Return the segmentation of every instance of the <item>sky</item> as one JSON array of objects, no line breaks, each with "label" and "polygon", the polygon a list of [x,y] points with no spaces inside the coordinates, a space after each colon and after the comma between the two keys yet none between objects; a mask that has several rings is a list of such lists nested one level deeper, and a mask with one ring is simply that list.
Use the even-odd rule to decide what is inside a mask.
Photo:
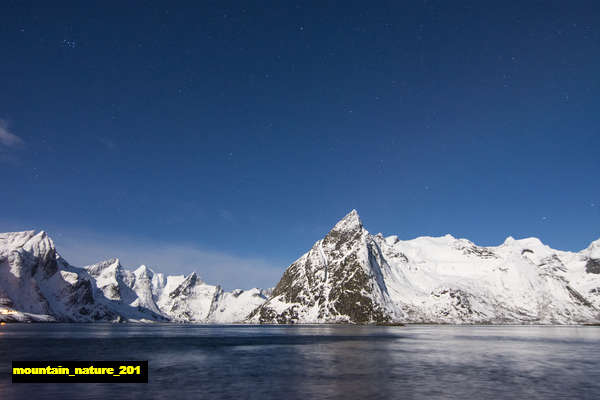
[{"label": "sky", "polygon": [[274,286],[284,269],[307,250],[350,210],[357,209],[367,230],[408,239],[424,235],[465,237],[481,245],[499,245],[509,235],[517,238],[535,236],[556,249],[579,251],[600,237],[600,2],[592,1],[232,2],[44,2],[6,0],[0,6],[0,182],[0,231],[47,230],[66,259],[78,266],[117,256],[127,268],[144,263],[167,274],[198,271],[203,280],[228,287]]}]

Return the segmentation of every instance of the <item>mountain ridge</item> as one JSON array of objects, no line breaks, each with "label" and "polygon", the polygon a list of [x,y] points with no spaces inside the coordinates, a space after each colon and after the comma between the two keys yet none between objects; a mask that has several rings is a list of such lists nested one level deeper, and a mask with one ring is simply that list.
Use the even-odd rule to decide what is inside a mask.
[{"label": "mountain ridge", "polygon": [[499,246],[479,246],[466,239],[458,239],[449,234],[439,237],[424,236],[409,240],[401,240],[395,235],[370,234],[365,228],[356,210],[352,210],[306,252],[286,269],[277,285],[271,290],[258,289],[225,291],[218,285],[210,285],[202,281],[197,274],[167,276],[143,265],[132,271],[125,269],[117,257],[83,267],[71,266],[58,252],[46,232],[25,231],[0,234],[0,321],[63,321],[82,322],[105,321],[163,321],[209,323],[356,323],[360,324],[421,323],[571,324],[597,322],[600,318],[600,238],[579,252],[554,250],[536,238],[515,239],[510,236]]},{"label": "mountain ridge", "polygon": [[269,292],[258,288],[225,292],[221,287],[207,284],[198,278],[197,274],[166,276],[143,265],[132,272],[124,268],[117,257],[83,267],[71,266],[56,250],[54,244],[45,232],[24,231],[0,234],[0,321],[56,321],[81,322],[108,321],[112,322],[133,321],[148,322],[155,321],[231,323],[242,320],[249,312],[265,300]]},{"label": "mountain ridge", "polygon": [[[378,323],[401,322],[430,323],[532,323],[552,324],[596,322],[600,316],[600,239],[578,253],[553,250],[536,238],[515,239],[509,236],[500,246],[478,246],[466,239],[456,239],[450,234],[440,237],[421,237],[404,241],[395,236],[372,235],[364,228],[356,210],[352,210],[321,240],[289,267],[268,300],[250,315],[249,320],[258,323]],[[332,281],[326,279],[333,273],[338,277]],[[339,287],[346,288],[346,293],[339,294]]]}]

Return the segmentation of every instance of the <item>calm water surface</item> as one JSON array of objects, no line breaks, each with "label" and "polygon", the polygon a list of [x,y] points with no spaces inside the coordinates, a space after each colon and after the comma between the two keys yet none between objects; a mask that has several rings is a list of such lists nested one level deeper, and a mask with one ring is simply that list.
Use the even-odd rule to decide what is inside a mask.
[{"label": "calm water surface", "polygon": [[[381,327],[331,326],[289,326],[284,327],[104,324],[15,324],[0,326],[0,399],[253,399],[423,399],[440,398],[465,399],[600,399],[600,327],[476,327],[434,326]],[[11,384],[10,376],[11,360],[38,360],[86,360],[117,360],[122,359],[149,360],[149,384]]]}]

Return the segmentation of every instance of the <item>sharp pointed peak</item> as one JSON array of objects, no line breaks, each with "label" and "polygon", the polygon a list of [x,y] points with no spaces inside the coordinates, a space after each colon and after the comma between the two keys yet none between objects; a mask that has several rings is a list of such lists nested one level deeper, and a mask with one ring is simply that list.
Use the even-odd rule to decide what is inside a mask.
[{"label": "sharp pointed peak", "polygon": [[97,274],[102,273],[102,271],[115,269],[113,270],[117,272],[122,269],[119,258],[111,258],[85,267],[83,267],[93,274]]},{"label": "sharp pointed peak", "polygon": [[345,217],[346,218],[351,217],[355,218],[359,218],[359,215],[356,209],[352,209]]},{"label": "sharp pointed peak", "polygon": [[145,275],[145,276],[152,277],[153,275],[153,271],[149,268],[146,265],[142,264],[134,271],[134,273],[136,276]]},{"label": "sharp pointed peak", "polygon": [[94,264],[102,268],[106,268],[115,267],[116,269],[120,269],[122,267],[120,262],[120,258],[115,257],[108,259],[96,264]]},{"label": "sharp pointed peak", "polygon": [[332,230],[341,231],[345,231],[350,230],[359,229],[363,227],[362,222],[356,209],[352,209],[350,212],[339,221],[337,223]]}]

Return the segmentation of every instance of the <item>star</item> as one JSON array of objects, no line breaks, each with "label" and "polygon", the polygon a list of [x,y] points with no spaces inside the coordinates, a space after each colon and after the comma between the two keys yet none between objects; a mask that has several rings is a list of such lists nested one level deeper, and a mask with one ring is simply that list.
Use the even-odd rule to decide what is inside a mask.
[{"label": "star", "polygon": [[77,42],[73,40],[64,39],[62,42],[62,44],[64,47],[71,48],[76,48],[77,46]]}]

